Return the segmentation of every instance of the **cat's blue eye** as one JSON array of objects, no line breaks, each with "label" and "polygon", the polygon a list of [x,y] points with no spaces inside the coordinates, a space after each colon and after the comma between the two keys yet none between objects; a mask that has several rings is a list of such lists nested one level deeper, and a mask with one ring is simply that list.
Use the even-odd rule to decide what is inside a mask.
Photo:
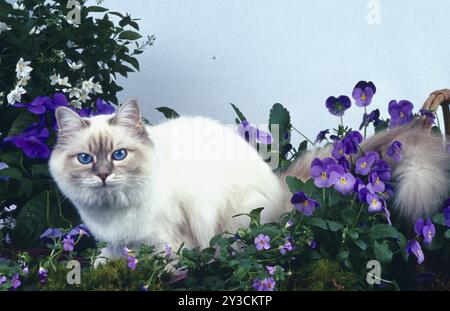
[{"label": "cat's blue eye", "polygon": [[127,156],[127,150],[125,149],[120,149],[113,152],[112,157],[113,159],[119,161],[124,160]]},{"label": "cat's blue eye", "polygon": [[80,163],[85,165],[91,163],[93,161],[93,157],[90,155],[85,153],[82,153],[78,154],[77,158]]}]

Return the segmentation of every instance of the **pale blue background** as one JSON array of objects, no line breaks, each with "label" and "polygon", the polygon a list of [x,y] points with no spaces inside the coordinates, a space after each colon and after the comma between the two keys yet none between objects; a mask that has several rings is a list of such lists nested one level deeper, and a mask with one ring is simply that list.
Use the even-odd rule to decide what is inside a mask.
[{"label": "pale blue background", "polygon": [[[156,35],[156,43],[140,57],[142,71],[120,81],[125,88],[119,95],[120,99],[135,96],[144,104],[144,115],[153,121],[161,120],[160,114],[152,108],[159,106],[169,106],[184,114],[201,114],[226,122],[234,122],[234,113],[228,103],[235,103],[253,123],[266,123],[269,110],[273,103],[280,102],[291,111],[294,125],[313,138],[319,130],[335,125],[337,121],[324,107],[325,98],[330,95],[350,94],[357,80],[372,80],[379,88],[370,109],[379,108],[386,115],[388,102],[392,99],[410,99],[418,108],[432,90],[450,86],[450,17],[450,1],[438,0],[381,0],[381,24],[369,25],[366,19],[368,13],[367,0],[204,0],[136,0],[129,1],[107,0],[104,5],[112,9],[129,12],[132,16],[140,18],[141,32]],[[344,116],[345,122],[354,127],[360,124],[362,109],[356,107]]]}]

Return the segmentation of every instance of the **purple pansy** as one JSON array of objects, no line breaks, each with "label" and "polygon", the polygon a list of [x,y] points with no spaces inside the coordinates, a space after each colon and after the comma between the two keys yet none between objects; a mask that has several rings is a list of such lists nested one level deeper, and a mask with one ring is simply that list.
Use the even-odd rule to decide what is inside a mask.
[{"label": "purple pansy", "polygon": [[47,106],[51,103],[51,99],[49,97],[45,96],[38,96],[30,103],[29,104],[19,103],[14,104],[14,107],[23,108],[25,108],[30,112],[34,114],[39,115],[43,114],[47,112]]},{"label": "purple pansy", "polygon": [[44,284],[46,281],[48,277],[48,270],[47,270],[42,267],[40,267],[38,271],[38,275],[39,281],[41,284]]},{"label": "purple pansy", "polygon": [[371,103],[373,96],[376,92],[376,88],[374,84],[370,81],[369,82],[363,81],[359,81],[355,86],[352,93],[352,96],[355,100],[356,105],[360,107],[368,106]]},{"label": "purple pansy", "polygon": [[[343,156],[338,159],[337,160],[337,166],[342,167],[345,172],[350,172],[351,166],[351,165],[345,156]],[[335,168],[335,166],[330,167],[333,168]]]},{"label": "purple pansy", "polygon": [[40,236],[41,239],[57,239],[61,237],[62,236],[62,232],[60,229],[56,228],[49,228],[45,230]]},{"label": "purple pansy", "polygon": [[352,191],[354,185],[356,181],[355,177],[350,173],[348,172],[341,173],[336,171],[332,171],[330,174],[330,179],[334,186],[337,191],[343,194],[346,194]]},{"label": "purple pansy", "polygon": [[372,213],[375,212],[382,210],[383,206],[383,205],[379,197],[375,194],[373,194],[369,192],[367,192],[366,197],[366,201],[369,206],[368,211]]},{"label": "purple pansy", "polygon": [[257,250],[260,251],[264,249],[265,250],[271,249],[270,248],[270,238],[268,235],[260,234],[254,239],[254,242]]},{"label": "purple pansy", "polygon": [[291,227],[292,225],[293,227],[293,223],[294,224],[292,220],[288,220],[285,225],[285,227],[286,229]]},{"label": "purple pansy", "polygon": [[169,243],[165,243],[165,254],[167,258],[170,258],[172,255],[172,248],[167,244]]},{"label": "purple pansy", "polygon": [[385,184],[380,177],[379,177],[377,172],[375,171],[374,171],[370,174],[369,179],[369,180],[373,188],[374,192],[378,192],[380,193],[384,192],[385,188]]},{"label": "purple pansy", "polygon": [[360,132],[356,131],[351,131],[346,134],[342,141],[343,143],[343,150],[345,154],[349,155],[358,153],[358,149],[359,145],[363,140],[363,137]]},{"label": "purple pansy", "polygon": [[444,202],[443,216],[444,214],[444,222],[447,227],[450,227],[450,198]]},{"label": "purple pansy", "polygon": [[402,143],[398,141],[394,141],[389,147],[386,152],[388,156],[390,156],[393,160],[397,162],[401,161],[402,157]]},{"label": "purple pansy", "polygon": [[63,248],[64,250],[69,252],[73,251],[75,242],[70,235],[67,235],[63,240]]},{"label": "purple pansy", "polygon": [[363,120],[359,128],[359,130],[360,130],[366,126],[373,122],[373,123],[376,127],[380,121],[379,116],[380,118],[380,113],[379,109],[376,109],[374,110],[368,114],[364,113],[363,118]]},{"label": "purple pansy", "polygon": [[292,250],[293,248],[291,241],[287,240],[286,240],[284,244],[279,247],[279,250],[282,255],[285,255],[287,252]]},{"label": "purple pansy", "polygon": [[407,253],[412,254],[414,254],[417,258],[417,262],[418,264],[422,264],[424,260],[425,259],[424,254],[419,243],[415,240],[409,240],[406,247]]},{"label": "purple pansy", "polygon": [[356,174],[365,175],[369,174],[370,171],[375,161],[379,159],[378,153],[374,152],[369,152],[364,156],[362,157],[357,160],[355,170]]},{"label": "purple pansy", "polygon": [[128,256],[127,259],[127,264],[128,268],[129,268],[133,270],[136,268],[138,260],[137,259],[135,256]]},{"label": "purple pansy", "polygon": [[253,284],[253,288],[257,290],[258,291],[263,291],[264,285],[263,280],[261,280],[257,278],[257,279],[254,280]]},{"label": "purple pansy", "polygon": [[338,159],[344,156],[344,145],[342,141],[340,140],[335,140],[333,144],[332,155],[335,159]]},{"label": "purple pansy", "polygon": [[381,159],[380,159],[376,161],[373,167],[372,171],[376,172],[380,180],[385,182],[386,181],[390,181],[391,179],[391,169],[388,163],[385,161]]},{"label": "purple pansy", "polygon": [[270,275],[274,275],[276,271],[276,266],[266,266],[266,268],[268,272]]},{"label": "purple pansy", "polygon": [[50,156],[50,149],[45,142],[50,134],[47,128],[40,124],[36,123],[29,127],[22,133],[13,137],[7,137],[2,141],[7,142],[12,142],[15,146],[19,148],[30,158],[35,159],[35,158],[46,159]]},{"label": "purple pansy", "polygon": [[351,107],[351,102],[350,98],[344,95],[342,95],[338,97],[330,96],[326,101],[326,106],[331,114],[337,116],[342,116],[347,109]]},{"label": "purple pansy", "polygon": [[96,111],[92,114],[95,115],[112,114],[116,111],[115,110],[114,106],[107,102],[99,98],[99,99],[96,100]]},{"label": "purple pansy", "polygon": [[320,206],[320,204],[316,201],[306,196],[305,193],[300,191],[301,192],[298,192],[294,193],[291,199],[291,203],[295,206],[296,209],[306,216],[310,216],[314,213],[315,209],[316,208]]},{"label": "purple pansy", "polygon": [[431,125],[435,123],[436,117],[435,113],[430,110],[424,109],[420,109],[419,113],[420,113],[421,116],[425,117],[425,122],[427,125]]},{"label": "purple pansy", "polygon": [[317,242],[314,240],[312,240],[308,242],[308,246],[314,249],[317,247]]},{"label": "purple pansy", "polygon": [[325,129],[327,130],[320,131],[316,138],[315,142],[313,143],[321,143],[322,141],[327,139],[326,136],[329,132],[329,129]]},{"label": "purple pansy", "polygon": [[414,107],[412,103],[406,100],[400,100],[398,103],[396,100],[392,100],[389,104],[388,110],[391,117],[390,123],[390,127],[392,128],[409,123],[413,119],[413,115],[412,111]]},{"label": "purple pansy", "polygon": [[276,284],[275,280],[271,277],[263,280],[263,287],[265,291],[273,291],[275,288],[275,284]]},{"label": "purple pansy", "polygon": [[393,197],[394,193],[393,186],[389,184],[385,184],[385,189],[381,195],[384,200],[386,201],[391,198]]},{"label": "purple pansy", "polygon": [[90,236],[90,233],[86,225],[85,224],[81,224],[72,229],[69,233],[70,236]]},{"label": "purple pansy", "polygon": [[11,280],[11,284],[12,288],[17,289],[21,284],[20,277],[18,273],[15,273],[12,278]]},{"label": "purple pansy", "polygon": [[415,229],[416,233],[420,236],[422,235],[424,238],[424,242],[428,244],[430,244],[432,241],[434,237],[436,232],[434,224],[433,224],[429,218],[428,218],[426,222],[423,221],[423,219],[419,219],[416,223],[415,225]]},{"label": "purple pansy", "polygon": [[2,275],[0,275],[0,285],[4,284],[4,282],[5,284],[7,280],[6,276]]},{"label": "purple pansy", "polygon": [[327,188],[332,186],[332,184],[329,179],[329,175],[330,171],[329,169],[331,165],[336,165],[336,161],[334,159],[330,158],[326,158],[322,160],[318,159],[320,158],[316,158],[312,161],[311,166],[311,176],[314,180],[314,184],[319,188]]}]

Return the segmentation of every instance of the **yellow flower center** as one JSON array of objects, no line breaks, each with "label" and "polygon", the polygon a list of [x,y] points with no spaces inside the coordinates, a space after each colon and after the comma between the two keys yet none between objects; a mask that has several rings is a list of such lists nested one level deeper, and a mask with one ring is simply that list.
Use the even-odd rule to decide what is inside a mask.
[{"label": "yellow flower center", "polygon": [[327,173],[326,172],[322,172],[321,178],[324,180],[328,179],[327,178]]},{"label": "yellow flower center", "polygon": [[363,93],[361,94],[361,98],[363,101],[366,100],[366,95],[367,94]]},{"label": "yellow flower center", "polygon": [[361,164],[361,168],[366,168],[368,164],[366,163],[368,162],[364,162]]},{"label": "yellow flower center", "polygon": [[342,155],[343,153],[343,149],[339,149],[339,154]]},{"label": "yellow flower center", "polygon": [[374,198],[373,200],[372,198],[372,204],[373,206],[377,206],[378,201]]},{"label": "yellow flower center", "polygon": [[306,208],[308,206],[308,202],[306,199],[303,203],[303,204]]},{"label": "yellow flower center", "polygon": [[341,177],[340,179],[340,183],[343,185],[347,184],[347,181],[345,177]]},{"label": "yellow flower center", "polygon": [[378,184],[380,183],[380,180],[378,176],[375,183]]}]

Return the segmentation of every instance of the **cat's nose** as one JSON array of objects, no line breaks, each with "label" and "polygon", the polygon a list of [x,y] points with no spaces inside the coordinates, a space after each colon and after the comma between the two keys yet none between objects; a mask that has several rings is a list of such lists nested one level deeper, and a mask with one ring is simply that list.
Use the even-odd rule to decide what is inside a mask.
[{"label": "cat's nose", "polygon": [[97,173],[97,176],[102,180],[103,184],[105,184],[107,177],[111,174],[107,173]]}]

